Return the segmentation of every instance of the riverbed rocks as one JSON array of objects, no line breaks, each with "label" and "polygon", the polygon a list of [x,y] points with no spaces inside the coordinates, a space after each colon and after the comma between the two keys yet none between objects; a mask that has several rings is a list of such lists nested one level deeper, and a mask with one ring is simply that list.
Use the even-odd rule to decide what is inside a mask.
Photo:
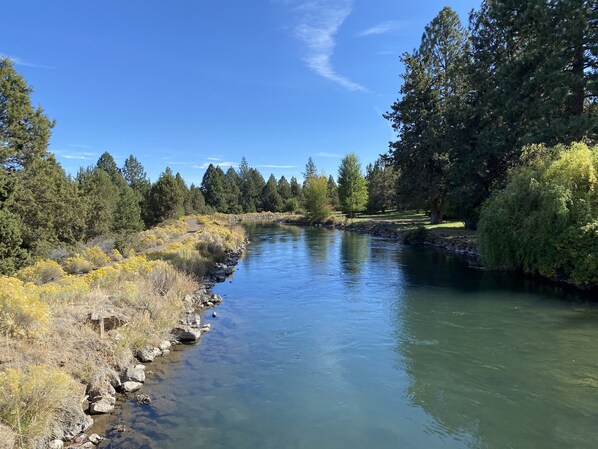
[{"label": "riverbed rocks", "polygon": [[124,377],[126,381],[130,381],[144,383],[146,378],[145,369],[145,365],[138,364],[127,369]]},{"label": "riverbed rocks", "polygon": [[151,346],[147,346],[140,349],[136,352],[136,356],[141,362],[145,363],[154,361],[156,357],[161,356],[162,352],[159,348]]},{"label": "riverbed rocks", "polygon": [[174,328],[171,332],[172,336],[178,341],[182,343],[188,343],[197,341],[201,336],[201,329],[189,326],[182,325]]},{"label": "riverbed rocks", "polygon": [[144,383],[132,381],[127,381],[122,384],[122,388],[124,392],[128,393],[136,391],[142,388],[143,384]]},{"label": "riverbed rocks", "polygon": [[96,401],[90,404],[89,409],[90,414],[105,414],[110,413],[114,410],[116,403],[115,397],[109,396],[104,397],[100,397],[96,399]]},{"label": "riverbed rocks", "polygon": [[106,336],[108,332],[125,325],[130,321],[129,317],[110,309],[109,309],[92,312],[88,314],[88,322],[90,322],[93,328],[99,333],[102,338]]},{"label": "riverbed rocks", "polygon": [[[48,448],[51,449],[63,449],[64,445],[64,443],[63,441],[58,439],[53,439],[55,440],[51,440],[48,444]],[[6,447],[12,447],[10,445]],[[2,441],[1,439],[0,442]]]},{"label": "riverbed rocks", "polygon": [[136,399],[137,403],[146,405],[151,403],[151,399],[148,395],[140,393],[142,394],[136,394]]}]

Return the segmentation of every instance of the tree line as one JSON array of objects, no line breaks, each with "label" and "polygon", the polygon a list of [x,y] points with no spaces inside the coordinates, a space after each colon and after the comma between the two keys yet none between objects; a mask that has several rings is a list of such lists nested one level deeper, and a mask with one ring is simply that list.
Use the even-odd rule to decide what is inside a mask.
[{"label": "tree line", "polygon": [[404,206],[429,210],[432,224],[441,222],[445,213],[463,219],[468,227],[476,228],[483,203],[495,192],[507,186],[509,171],[522,164],[521,155],[525,147],[536,143],[551,146],[579,141],[595,143],[598,130],[597,88],[598,48],[598,4],[592,0],[532,0],[528,1],[495,0],[482,2],[481,8],[470,13],[468,28],[464,27],[453,9],[446,7],[425,27],[419,48],[401,56],[404,70],[399,98],[385,115],[397,133],[398,139],[391,143],[386,158],[399,174],[396,189],[398,202]]}]

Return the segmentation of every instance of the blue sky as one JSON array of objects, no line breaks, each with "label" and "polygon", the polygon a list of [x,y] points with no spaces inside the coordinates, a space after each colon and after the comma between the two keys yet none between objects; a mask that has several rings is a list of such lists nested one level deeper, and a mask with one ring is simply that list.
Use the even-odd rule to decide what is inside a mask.
[{"label": "blue sky", "polygon": [[424,26],[446,5],[455,9],[465,23],[470,9],[479,7],[480,1],[333,0],[182,0],[178,1],[124,0],[83,1],[79,0],[22,0],[3,4],[0,32],[0,54],[13,58],[17,68],[34,88],[33,100],[57,121],[50,147],[67,171],[75,174],[79,166],[92,165],[103,151],[109,151],[120,165],[129,154],[136,155],[154,181],[168,164],[189,182],[200,183],[207,164],[236,165],[243,155],[267,177],[269,173],[300,176],[310,155],[320,170],[335,175],[342,155],[356,151],[364,165],[383,153],[394,136],[388,123],[381,116],[398,96],[401,69],[399,55],[418,46]]}]

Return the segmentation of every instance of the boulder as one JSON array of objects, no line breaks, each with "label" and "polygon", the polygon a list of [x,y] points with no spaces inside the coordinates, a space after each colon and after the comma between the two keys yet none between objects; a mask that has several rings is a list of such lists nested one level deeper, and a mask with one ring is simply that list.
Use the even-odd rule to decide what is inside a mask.
[{"label": "boulder", "polygon": [[95,445],[97,445],[104,440],[104,438],[94,433],[95,434],[91,434],[88,438],[89,441]]},{"label": "boulder", "polygon": [[139,390],[143,385],[142,383],[138,382],[131,381],[127,381],[122,384],[122,389],[126,392],[133,392]]},{"label": "boulder", "polygon": [[193,313],[186,313],[184,317],[180,319],[180,323],[184,325],[192,327],[199,328],[201,324],[201,318],[199,314]]},{"label": "boulder", "polygon": [[181,342],[195,342],[200,338],[201,334],[201,330],[193,327],[182,325],[175,328],[171,331],[174,338]]},{"label": "boulder", "polygon": [[90,404],[89,409],[89,414],[105,414],[110,413],[114,410],[116,402],[115,398],[111,396],[107,396],[103,397],[98,397],[94,402]]},{"label": "boulder", "polygon": [[140,382],[141,383],[145,382],[146,375],[145,374],[145,366],[140,364],[127,368],[124,377],[126,381]]},{"label": "boulder", "polygon": [[107,397],[114,396],[116,393],[115,389],[107,379],[101,378],[92,380],[87,386],[86,393],[90,402],[95,402],[97,397]]},{"label": "boulder", "polygon": [[101,337],[104,337],[106,332],[113,330],[126,324],[130,319],[124,315],[115,312],[111,310],[103,310],[101,311],[93,312],[88,315],[88,320],[99,333]]},{"label": "boulder", "polygon": [[77,436],[91,428],[93,424],[93,419],[88,415],[84,413],[81,403],[74,402],[60,412],[57,422],[56,430],[54,434],[55,439],[68,440],[72,440]]},{"label": "boulder", "polygon": [[148,346],[137,351],[136,356],[141,362],[153,362],[157,356],[161,356],[161,351],[159,348]]},{"label": "boulder", "polygon": [[172,345],[170,341],[166,340],[163,340],[159,345],[160,350],[164,351],[163,352],[171,349]]}]

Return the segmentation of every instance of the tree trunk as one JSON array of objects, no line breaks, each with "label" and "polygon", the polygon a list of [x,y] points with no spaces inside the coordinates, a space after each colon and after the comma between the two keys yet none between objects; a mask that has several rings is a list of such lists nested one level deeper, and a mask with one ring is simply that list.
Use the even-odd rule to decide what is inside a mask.
[{"label": "tree trunk", "polygon": [[431,201],[430,220],[430,224],[438,224],[442,223],[444,212],[444,205],[440,198],[436,198]]}]

